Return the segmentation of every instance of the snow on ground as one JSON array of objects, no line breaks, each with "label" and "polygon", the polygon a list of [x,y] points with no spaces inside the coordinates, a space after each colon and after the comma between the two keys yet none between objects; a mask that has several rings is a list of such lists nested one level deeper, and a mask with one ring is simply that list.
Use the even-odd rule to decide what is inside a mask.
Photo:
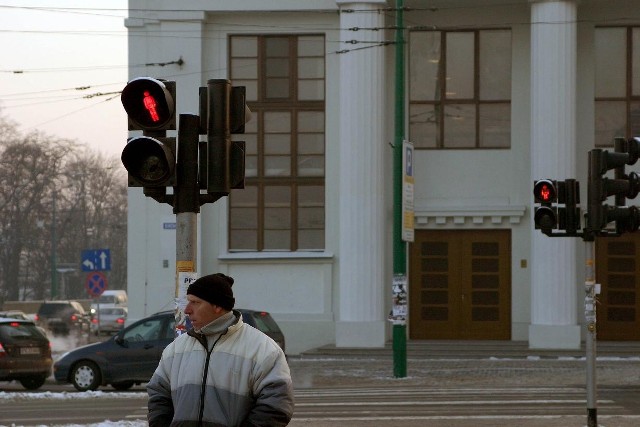
[{"label": "snow on ground", "polygon": [[[99,391],[88,391],[86,392],[0,392],[0,400],[6,401],[46,399],[53,400],[76,399],[84,399],[107,398],[111,399],[130,398],[139,398],[146,395],[146,392],[125,392],[111,393]],[[35,427],[148,427],[147,420],[123,420],[121,421],[105,421],[96,423],[84,424],[56,424],[52,425],[44,424]],[[13,424],[0,424],[0,427],[25,427],[21,425],[12,423]]]},{"label": "snow on ground", "polygon": [[[148,425],[146,421],[138,420],[136,421],[107,421],[96,423],[87,424],[83,424],[47,425],[35,426],[38,427],[147,427]],[[0,427],[24,427],[16,424],[12,424],[10,425],[0,425]]]},{"label": "snow on ground", "polygon": [[25,392],[14,392],[0,392],[0,400],[8,401],[13,400],[35,400],[40,399],[59,400],[72,399],[76,400],[81,399],[91,399],[103,397],[111,399],[128,398],[140,398],[148,396],[146,392],[119,392],[115,393],[111,392],[94,391],[80,392]]}]

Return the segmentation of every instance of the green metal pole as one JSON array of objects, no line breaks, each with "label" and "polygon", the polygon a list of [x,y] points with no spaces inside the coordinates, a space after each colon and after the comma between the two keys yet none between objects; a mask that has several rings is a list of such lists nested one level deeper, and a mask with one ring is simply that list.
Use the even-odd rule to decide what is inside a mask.
[{"label": "green metal pole", "polygon": [[57,271],[57,235],[56,224],[57,220],[56,215],[56,192],[55,189],[52,193],[52,213],[51,236],[51,284],[50,299],[53,300],[57,299],[58,290]]},{"label": "green metal pole", "polygon": [[[403,168],[402,161],[405,121],[405,100],[404,93],[405,89],[404,72],[404,39],[403,0],[396,0],[395,64],[395,111],[394,118],[395,122],[394,155],[394,178],[393,182],[394,192],[393,256],[393,268],[394,278],[400,276],[406,277],[406,244],[402,239],[402,210]],[[406,322],[394,322],[393,327],[393,343],[394,377],[403,379],[407,374],[406,337]]]}]

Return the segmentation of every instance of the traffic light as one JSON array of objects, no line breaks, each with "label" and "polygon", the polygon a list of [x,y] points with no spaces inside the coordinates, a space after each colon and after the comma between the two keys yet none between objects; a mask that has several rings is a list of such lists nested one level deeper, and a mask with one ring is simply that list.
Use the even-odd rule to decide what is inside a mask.
[{"label": "traffic light", "polygon": [[129,174],[129,187],[144,187],[146,195],[153,194],[160,197],[167,192],[163,187],[176,185],[175,173],[176,165],[176,141],[174,137],[166,138],[166,130],[176,130],[176,95],[175,82],[156,79],[148,77],[139,77],[128,82],[121,95],[121,101],[127,113],[129,122],[129,130],[142,130],[144,135],[129,139],[121,155],[122,162]]},{"label": "traffic light", "polygon": [[574,179],[565,179],[567,180],[557,182],[558,190],[558,204],[563,206],[558,206],[558,217],[559,223],[558,228],[561,230],[566,230],[567,235],[574,235],[581,227],[581,210],[579,206],[580,202],[580,197],[579,182]]},{"label": "traffic light", "polygon": [[[206,114],[206,125],[207,141],[206,150],[201,151],[200,178],[200,188],[206,188],[207,193],[220,197],[228,195],[231,189],[244,188],[245,164],[245,141],[231,141],[231,134],[244,133],[244,125],[250,117],[246,104],[245,87],[232,87],[230,81],[225,79],[212,79],[207,82],[206,97],[201,90],[201,114]],[[204,102],[206,107],[202,106]]]},{"label": "traffic light", "polygon": [[550,234],[552,230],[557,228],[558,224],[558,214],[556,204],[558,200],[558,192],[555,181],[547,179],[534,181],[533,195],[534,193],[534,203],[540,206],[536,206],[534,214],[534,219],[535,229],[539,229],[546,234]]},{"label": "traffic light", "polygon": [[[596,233],[605,232],[608,224],[614,221],[616,222],[616,233],[620,234],[637,230],[640,224],[640,212],[635,206],[628,207],[624,205],[625,198],[635,198],[640,191],[640,176],[634,172],[626,174],[624,170],[625,165],[633,165],[638,159],[640,152],[640,138],[636,137],[628,141],[617,139],[615,152],[599,149],[594,149],[589,152],[588,203],[588,226],[591,231]],[[616,204],[612,206],[604,202],[611,196],[616,196]],[[609,170],[615,170],[615,177],[612,179],[605,176]]]},{"label": "traffic light", "polygon": [[563,236],[575,236],[577,232],[581,227],[581,212],[579,206],[580,202],[579,189],[579,183],[574,179],[567,179],[563,181],[545,179],[534,181],[534,201],[536,205],[534,216],[535,229],[539,229],[547,235],[551,235],[553,230],[563,230],[567,232]]},{"label": "traffic light", "polygon": [[176,125],[175,82],[160,80],[148,77],[140,77],[130,81],[123,90],[121,96],[122,103],[129,117],[129,130],[141,130],[145,131],[166,130],[176,130]]}]

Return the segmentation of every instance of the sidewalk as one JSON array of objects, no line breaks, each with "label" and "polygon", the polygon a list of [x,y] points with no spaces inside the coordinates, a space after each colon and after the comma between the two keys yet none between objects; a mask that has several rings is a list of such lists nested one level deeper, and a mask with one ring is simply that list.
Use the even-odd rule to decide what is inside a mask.
[{"label": "sidewalk", "polygon": [[[584,348],[579,350],[557,350],[529,349],[525,342],[467,341],[412,341],[407,343],[407,375],[403,378],[395,378],[393,350],[390,344],[380,349],[347,349],[330,346],[319,348],[289,358],[295,389],[357,387],[388,388],[391,394],[394,387],[417,387],[427,389],[469,387],[571,387],[584,388],[586,397],[586,365]],[[550,427],[587,426],[586,405],[584,416],[540,417],[524,415],[521,419],[482,418],[482,414],[472,417],[457,417],[453,414],[446,418],[389,420],[379,424],[369,421],[339,422],[335,420],[316,420],[299,423],[294,419],[290,426],[328,427],[333,426],[374,427],[378,425],[392,425],[396,427],[494,427],[498,426],[529,427]],[[597,387],[640,387],[640,342],[610,343],[604,342],[597,345],[596,381]],[[614,417],[598,412],[598,425],[608,427],[634,427],[640,425],[640,417]]]}]

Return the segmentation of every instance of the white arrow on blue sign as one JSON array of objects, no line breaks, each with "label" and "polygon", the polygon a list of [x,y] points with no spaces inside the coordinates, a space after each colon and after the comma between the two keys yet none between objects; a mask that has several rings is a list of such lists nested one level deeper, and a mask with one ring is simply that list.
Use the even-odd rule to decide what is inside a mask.
[{"label": "white arrow on blue sign", "polygon": [[98,271],[111,271],[111,266],[110,249],[92,249],[90,250],[83,250],[81,256],[81,270],[85,272]]}]

